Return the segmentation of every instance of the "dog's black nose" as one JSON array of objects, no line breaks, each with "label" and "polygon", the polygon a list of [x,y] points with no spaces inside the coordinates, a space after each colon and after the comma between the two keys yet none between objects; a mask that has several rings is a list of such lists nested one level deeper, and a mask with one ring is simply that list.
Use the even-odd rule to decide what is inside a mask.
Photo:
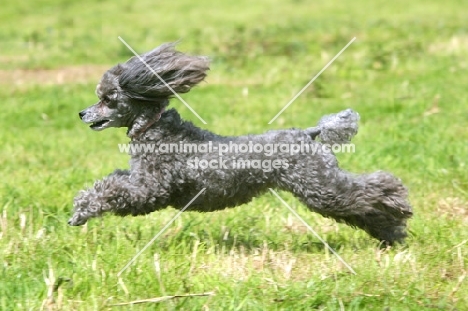
[{"label": "dog's black nose", "polygon": [[83,118],[85,114],[85,113],[86,112],[82,111],[78,113],[80,114],[79,115],[80,119],[84,119]]}]

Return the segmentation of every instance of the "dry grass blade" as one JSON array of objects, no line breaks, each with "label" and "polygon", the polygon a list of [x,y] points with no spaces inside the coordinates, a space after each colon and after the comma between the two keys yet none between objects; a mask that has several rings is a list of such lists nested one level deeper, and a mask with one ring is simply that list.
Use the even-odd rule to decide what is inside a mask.
[{"label": "dry grass blade", "polygon": [[453,297],[458,291],[459,290],[462,283],[465,280],[467,273],[466,271],[463,271],[463,273],[460,277],[459,275],[458,281],[455,287],[454,287],[449,295],[449,297],[453,298]]},{"label": "dry grass blade", "polygon": [[216,294],[213,292],[207,292],[205,293],[196,294],[176,295],[159,297],[147,299],[138,300],[129,302],[121,303],[110,305],[111,306],[124,306],[137,304],[148,303],[157,303],[168,300],[177,298],[198,297],[210,296],[214,296]]},{"label": "dry grass blade", "polygon": [[465,240],[458,244],[453,247],[449,250],[447,252],[453,251],[453,250],[462,246],[468,242],[468,238],[467,240]]}]

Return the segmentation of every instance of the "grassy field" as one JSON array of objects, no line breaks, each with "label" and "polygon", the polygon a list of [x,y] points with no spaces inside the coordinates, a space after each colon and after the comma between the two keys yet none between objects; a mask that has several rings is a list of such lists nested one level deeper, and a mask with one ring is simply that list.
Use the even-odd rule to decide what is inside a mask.
[{"label": "grassy field", "polygon": [[[323,1],[292,0],[219,2],[213,1],[74,1],[42,0],[30,2],[6,0],[0,12],[0,143],[0,310],[433,310],[468,310],[468,292],[468,185],[467,166],[468,144],[468,35],[466,7],[462,1]],[[342,168],[359,173],[383,169],[398,175],[408,187],[414,211],[407,243],[383,250],[368,235],[309,212],[288,193],[279,193],[352,267],[358,275],[351,274],[273,195],[267,194],[239,208],[208,214],[185,213],[118,279],[116,273],[178,212],[171,208],[142,217],[130,218],[106,217],[92,221],[82,228],[67,226],[75,193],[117,168],[128,168],[128,156],[118,152],[118,143],[126,143],[125,128],[94,132],[78,120],[78,111],[96,102],[95,86],[104,69],[129,58],[132,53],[116,38],[120,36],[141,53],[167,41],[181,40],[179,50],[211,56],[212,64],[207,82],[182,97],[209,123],[205,126],[178,100],[171,101],[184,117],[203,127],[221,134],[259,133],[270,129],[313,126],[322,115],[350,107],[361,114],[360,133],[355,137],[356,153],[338,155]],[[267,122],[354,36],[356,40],[271,126]],[[179,298],[120,307],[111,304],[164,296],[210,293],[215,295]]]}]

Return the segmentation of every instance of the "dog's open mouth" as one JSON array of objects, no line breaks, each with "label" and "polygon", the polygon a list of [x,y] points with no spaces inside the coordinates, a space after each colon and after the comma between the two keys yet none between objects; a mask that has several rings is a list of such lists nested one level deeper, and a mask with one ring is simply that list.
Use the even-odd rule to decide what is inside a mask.
[{"label": "dog's open mouth", "polygon": [[91,129],[96,130],[104,129],[106,124],[110,122],[110,120],[100,120],[102,121],[95,122],[90,125],[90,127]]}]

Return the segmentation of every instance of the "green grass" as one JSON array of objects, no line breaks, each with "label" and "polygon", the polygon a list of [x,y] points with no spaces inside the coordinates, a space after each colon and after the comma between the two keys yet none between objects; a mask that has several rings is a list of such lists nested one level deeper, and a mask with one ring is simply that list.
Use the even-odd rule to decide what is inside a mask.
[{"label": "green grass", "polygon": [[[45,0],[31,2],[7,1],[0,12],[0,99],[2,103],[0,141],[0,310],[109,310],[111,304],[154,297],[215,291],[215,296],[183,298],[160,302],[112,308],[126,310],[388,310],[468,310],[467,249],[468,225],[468,179],[467,175],[468,125],[468,32],[463,1],[327,1],[237,1],[230,3],[203,1],[69,1]],[[321,116],[350,106],[361,114],[361,129],[355,140],[356,154],[338,154],[342,168],[358,173],[383,169],[400,176],[409,189],[414,212],[407,244],[381,251],[377,242],[364,233],[310,213],[286,192],[280,194],[358,273],[353,275],[270,193],[236,209],[207,214],[185,213],[118,279],[116,274],[177,212],[170,208],[144,217],[130,218],[106,217],[92,221],[84,228],[72,228],[65,224],[72,211],[72,201],[76,192],[117,168],[127,168],[128,157],[118,152],[117,144],[127,142],[124,128],[94,133],[79,121],[76,112],[96,101],[94,77],[79,83],[72,77],[55,84],[57,72],[123,62],[132,55],[116,37],[120,36],[141,53],[164,42],[182,39],[179,50],[211,56],[213,63],[206,83],[183,96],[208,123],[204,125],[177,100],[171,102],[186,119],[220,134],[260,133],[271,128],[312,127]],[[268,122],[354,35],[358,39],[270,126]]]}]

